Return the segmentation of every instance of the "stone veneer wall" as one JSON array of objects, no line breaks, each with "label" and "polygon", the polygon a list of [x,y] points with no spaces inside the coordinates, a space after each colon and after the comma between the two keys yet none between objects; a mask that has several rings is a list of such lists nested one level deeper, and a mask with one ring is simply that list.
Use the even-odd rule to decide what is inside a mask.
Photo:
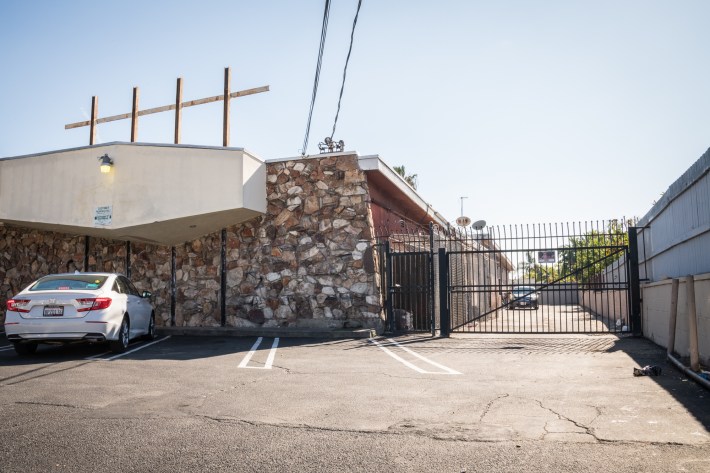
[{"label": "stone veneer wall", "polygon": [[368,186],[364,172],[359,168],[357,155],[292,160],[267,164],[267,215],[228,230],[227,277],[227,311],[228,325],[241,326],[356,327],[382,328],[382,308],[374,262],[372,220],[368,199]]},{"label": "stone veneer wall", "polygon": [[[237,327],[293,327],[316,328],[366,327],[383,329],[382,303],[373,249],[373,228],[367,181],[355,155],[318,157],[267,163],[267,215],[226,229],[226,302],[225,325]],[[45,274],[83,268],[85,237],[27,229],[0,224],[0,304],[34,279]],[[220,326],[222,317],[220,305],[222,232],[216,232],[175,247],[175,286],[176,300],[174,326]],[[130,243],[130,276],[139,289],[152,291],[158,325],[171,325],[171,247]],[[88,250],[88,270],[126,272],[127,243],[91,237]]]},{"label": "stone veneer wall", "polygon": [[130,267],[131,279],[139,291],[149,291],[153,293],[152,300],[156,317],[156,325],[163,326],[171,326],[171,299],[170,295],[171,271],[171,247],[140,243],[131,243],[131,262]]},{"label": "stone veneer wall", "polygon": [[0,321],[4,321],[5,301],[28,285],[39,275],[66,271],[75,269],[71,262],[77,262],[79,269],[83,265],[85,248],[84,237],[8,226],[0,224]]},{"label": "stone veneer wall", "polygon": [[185,244],[176,247],[177,258],[176,263],[176,297],[177,301],[175,319],[175,326],[219,326],[221,321],[220,304],[220,297],[221,281],[220,274],[221,234],[217,232]]}]

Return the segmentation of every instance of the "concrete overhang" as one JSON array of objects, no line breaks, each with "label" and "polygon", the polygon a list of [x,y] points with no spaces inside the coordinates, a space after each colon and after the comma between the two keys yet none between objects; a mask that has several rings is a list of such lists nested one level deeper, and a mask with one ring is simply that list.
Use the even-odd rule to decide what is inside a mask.
[{"label": "concrete overhang", "polygon": [[[137,241],[167,245],[178,244],[261,215],[266,212],[266,171],[264,162],[240,148],[231,148],[115,142],[105,144],[31,155],[0,159],[0,222],[32,228],[121,240]],[[98,159],[106,153],[115,163],[109,173],[101,174]]]}]

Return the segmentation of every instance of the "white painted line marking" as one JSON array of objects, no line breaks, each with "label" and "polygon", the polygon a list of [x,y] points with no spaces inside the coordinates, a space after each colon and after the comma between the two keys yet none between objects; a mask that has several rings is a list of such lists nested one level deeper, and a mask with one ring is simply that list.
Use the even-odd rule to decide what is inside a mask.
[{"label": "white painted line marking", "polygon": [[85,360],[95,360],[107,354],[112,353],[109,351],[107,351],[90,357],[86,357]]},{"label": "white painted line marking", "polygon": [[427,372],[405,360],[394,353],[387,348],[382,345],[377,341],[373,340],[369,340],[385,352],[396,360],[404,364],[410,368],[418,372],[423,374],[427,374]]},{"label": "white painted line marking", "polygon": [[0,351],[6,351],[14,349],[14,347],[10,346],[8,347],[4,347],[0,348]]},{"label": "white painted line marking", "polygon": [[391,339],[387,339],[392,343],[405,351],[422,360],[445,371],[446,372],[435,372],[427,371],[402,358],[398,355],[376,340],[369,340],[392,357],[406,366],[422,374],[438,374],[461,375],[461,373],[428,359],[414,352]]},{"label": "white painted line marking", "polygon": [[407,352],[420,359],[432,365],[445,371],[449,374],[457,375],[461,375],[462,373],[447,367],[425,357],[413,351],[407,347],[403,346],[394,340],[388,338],[388,340]]},{"label": "white painted line marking", "polygon": [[277,336],[274,340],[265,365],[263,369],[271,369],[279,342],[279,338]]},{"label": "white painted line marking", "polygon": [[238,367],[241,368],[246,368],[250,360],[260,345],[263,339],[263,337],[258,337],[251,349],[241,362]]},{"label": "white painted line marking", "polygon": [[248,354],[244,358],[239,365],[238,368],[249,369],[271,369],[276,354],[276,350],[278,346],[280,338],[276,337],[273,342],[268,356],[266,362],[263,367],[259,366],[248,366],[248,364],[263,340],[263,337],[258,337]]},{"label": "white painted line marking", "polygon": [[141,350],[150,346],[164,341],[172,337],[171,336],[167,336],[163,338],[141,346],[129,351],[109,357],[109,358],[101,359],[98,361],[111,361],[113,360]]}]

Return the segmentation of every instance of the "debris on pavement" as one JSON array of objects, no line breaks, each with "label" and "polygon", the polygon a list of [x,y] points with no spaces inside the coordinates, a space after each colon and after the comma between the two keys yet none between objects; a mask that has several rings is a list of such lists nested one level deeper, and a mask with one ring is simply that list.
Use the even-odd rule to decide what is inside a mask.
[{"label": "debris on pavement", "polygon": [[662,371],[661,367],[654,365],[647,365],[642,368],[634,368],[633,373],[634,376],[657,376],[661,375]]}]

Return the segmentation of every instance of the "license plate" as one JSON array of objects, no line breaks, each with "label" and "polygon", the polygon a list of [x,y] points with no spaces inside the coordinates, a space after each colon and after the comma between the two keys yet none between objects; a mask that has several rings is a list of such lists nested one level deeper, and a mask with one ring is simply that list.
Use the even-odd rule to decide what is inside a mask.
[{"label": "license plate", "polygon": [[43,316],[48,317],[59,317],[63,316],[64,308],[63,306],[51,305],[46,305],[48,306],[44,306],[43,315]]}]

